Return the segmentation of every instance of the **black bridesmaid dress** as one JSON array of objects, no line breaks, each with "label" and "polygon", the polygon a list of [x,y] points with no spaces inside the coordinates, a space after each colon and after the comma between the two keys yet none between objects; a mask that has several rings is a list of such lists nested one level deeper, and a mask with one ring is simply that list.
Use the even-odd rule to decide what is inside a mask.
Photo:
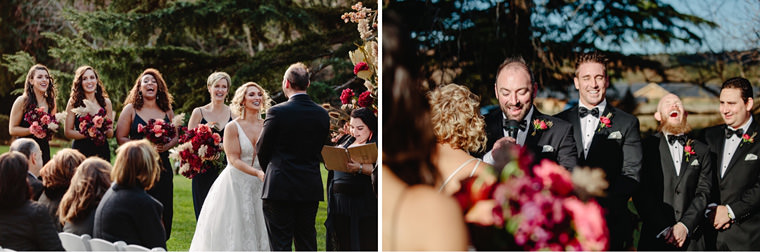
[{"label": "black bridesmaid dress", "polygon": [[[163,206],[163,213],[162,215],[167,241],[170,237],[172,224],[173,210],[173,174],[168,151],[160,152],[160,164],[162,168],[159,181],[151,189],[146,192],[159,201]],[[139,133],[137,129],[139,124],[147,125],[147,122],[140,117],[136,112],[129,133],[129,139],[136,140],[145,138],[145,133]],[[170,123],[169,119],[167,114],[164,119],[165,122]]]},{"label": "black bridesmaid dress", "polygon": [[[96,145],[92,139],[89,138],[79,139],[73,141],[72,148],[77,150],[81,153],[87,157],[96,156],[101,158],[108,162],[112,161],[111,160],[111,154],[110,147],[107,140],[103,145]],[[75,119],[75,130],[79,131],[79,118],[78,115]]]},{"label": "black bridesmaid dress", "polygon": [[[218,167],[207,170],[205,173],[198,174],[192,178],[192,194],[196,220],[197,221],[199,215],[206,197],[210,189],[214,182],[217,178],[222,167]],[[212,128],[212,131],[219,134],[222,138],[224,135],[224,129],[217,131],[216,128]],[[200,124],[204,124],[208,123],[201,112],[202,118]],[[233,120],[232,116],[230,115],[228,122]],[[227,163],[225,158],[224,163],[225,167]]]}]

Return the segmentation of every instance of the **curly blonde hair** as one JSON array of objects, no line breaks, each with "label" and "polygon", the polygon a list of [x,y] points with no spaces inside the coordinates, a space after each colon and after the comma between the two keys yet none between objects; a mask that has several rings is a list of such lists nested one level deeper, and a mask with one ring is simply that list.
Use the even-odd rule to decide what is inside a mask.
[{"label": "curly blonde hair", "polygon": [[245,93],[248,87],[255,87],[259,89],[262,93],[262,104],[261,102],[259,113],[264,114],[271,107],[272,101],[268,94],[269,93],[258,84],[254,82],[247,82],[241,86],[237,89],[233,98],[229,106],[230,106],[231,111],[241,118],[241,119],[245,119],[245,107],[243,104],[245,99]]},{"label": "curly blonde hair", "polygon": [[441,86],[428,93],[427,96],[432,108],[432,115],[431,120],[433,124],[433,129],[439,143],[447,143],[456,148],[462,149],[471,153],[485,151],[486,137],[484,130],[485,123],[484,118],[479,112],[479,108],[480,98],[471,92],[466,87],[455,84],[448,84],[450,85]]}]

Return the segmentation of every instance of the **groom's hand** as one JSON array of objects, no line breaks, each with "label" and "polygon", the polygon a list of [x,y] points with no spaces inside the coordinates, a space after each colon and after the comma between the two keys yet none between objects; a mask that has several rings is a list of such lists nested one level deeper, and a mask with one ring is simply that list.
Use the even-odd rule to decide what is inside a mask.
[{"label": "groom's hand", "polygon": [[508,137],[503,137],[499,139],[494,143],[492,151],[492,156],[494,160],[493,166],[501,168],[505,166],[511,159],[511,155],[510,151],[512,146],[516,145],[516,141],[514,138],[506,136]]}]

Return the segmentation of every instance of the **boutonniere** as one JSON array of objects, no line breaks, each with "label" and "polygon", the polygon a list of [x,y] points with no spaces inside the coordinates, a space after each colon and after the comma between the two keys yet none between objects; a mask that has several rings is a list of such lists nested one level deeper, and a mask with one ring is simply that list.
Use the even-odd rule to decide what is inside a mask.
[{"label": "boutonniere", "polygon": [[754,138],[757,134],[756,132],[751,135],[751,136],[747,134],[743,134],[742,139],[742,144],[741,142],[740,147],[745,143],[754,143]]},{"label": "boutonniere", "polygon": [[686,158],[686,162],[689,162],[689,158],[693,155],[695,154],[695,152],[692,146],[693,143],[693,139],[689,139],[684,147],[684,155]]},{"label": "boutonniere", "polygon": [[534,136],[535,136],[536,132],[540,130],[547,130],[547,129],[552,127],[553,126],[553,122],[549,121],[548,122],[544,120],[539,119],[535,119],[534,121],[533,119],[533,126],[534,130],[531,135]]},{"label": "boutonniere", "polygon": [[602,129],[611,127],[611,120],[612,114],[611,112],[607,112],[609,113],[605,116],[600,116],[599,121],[600,119],[600,121],[597,132],[600,132]]}]

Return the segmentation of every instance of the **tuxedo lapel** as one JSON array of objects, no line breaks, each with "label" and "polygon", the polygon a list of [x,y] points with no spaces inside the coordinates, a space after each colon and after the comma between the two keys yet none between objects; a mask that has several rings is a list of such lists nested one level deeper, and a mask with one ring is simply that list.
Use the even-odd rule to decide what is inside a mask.
[{"label": "tuxedo lapel", "polygon": [[[683,177],[686,177],[686,172],[690,171],[689,170],[688,168],[694,160],[698,160],[696,153],[691,155],[690,155],[687,160],[686,152],[685,150],[681,153],[682,160],[681,164],[679,168],[679,174],[677,178],[677,181],[676,186],[680,185],[681,180],[682,181]],[[691,143],[687,135],[687,139],[686,143]],[[684,150],[687,145],[684,145]],[[693,141],[692,144],[692,149],[693,147]]]},{"label": "tuxedo lapel", "polygon": [[570,114],[569,119],[570,123],[572,124],[574,137],[576,145],[578,157],[579,161],[585,160],[583,141],[582,134],[582,130],[580,122],[580,116],[578,113],[579,105],[570,109],[569,114]]},{"label": "tuxedo lapel", "polygon": [[[746,154],[754,143],[741,143],[737,149],[731,159],[728,165],[723,177],[730,172],[737,162],[744,159]],[[754,119],[751,124],[750,124],[746,133],[751,136],[759,130],[757,128],[758,124]],[[725,146],[725,137],[723,140]],[[719,168],[721,163],[719,163],[718,166]],[[741,138],[740,141],[744,141]],[[717,170],[720,172],[720,169]],[[720,177],[720,174],[717,175]]]},{"label": "tuxedo lapel", "polygon": [[667,182],[668,181],[677,176],[675,172],[675,168],[672,157],[670,151],[670,147],[667,142],[665,134],[662,134],[659,143],[658,147],[660,155],[660,161],[664,178]]},{"label": "tuxedo lapel", "polygon": [[592,139],[592,141],[589,147],[589,155],[595,149],[594,147],[598,142],[606,140],[608,136],[607,136],[611,131],[612,128],[616,126],[615,121],[614,123],[615,117],[615,109],[608,102],[605,107],[604,111],[600,112],[600,118],[603,116],[607,116],[607,114],[612,114],[609,116],[611,127],[609,128],[600,129],[598,123],[595,128],[595,133]]}]

